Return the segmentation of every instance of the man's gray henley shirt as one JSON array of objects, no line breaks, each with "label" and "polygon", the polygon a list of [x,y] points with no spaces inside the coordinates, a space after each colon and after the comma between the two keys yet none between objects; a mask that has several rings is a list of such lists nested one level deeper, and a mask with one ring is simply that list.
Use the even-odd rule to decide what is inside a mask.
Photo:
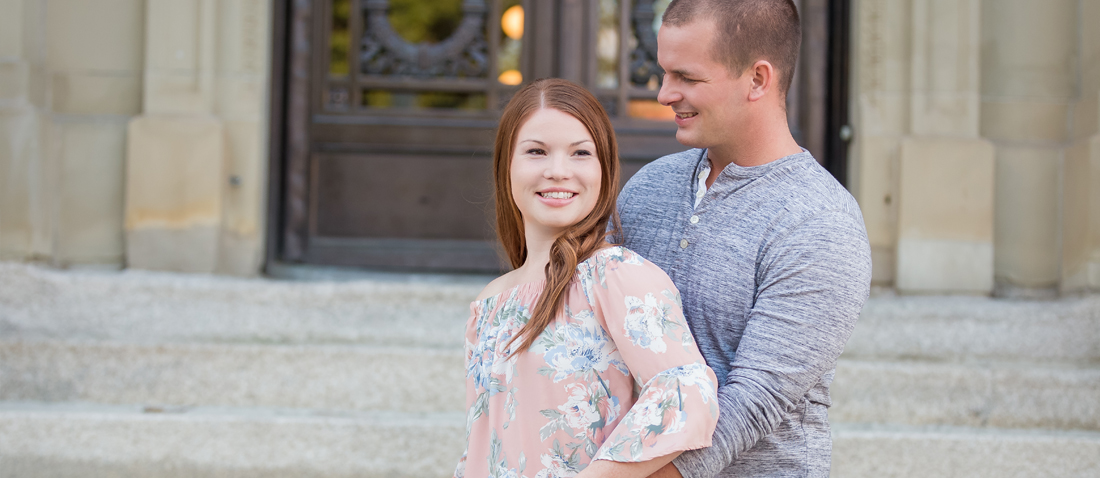
[{"label": "man's gray henley shirt", "polygon": [[850,336],[869,291],[872,264],[864,223],[857,201],[806,151],[755,167],[726,166],[695,207],[695,180],[707,161],[705,151],[696,149],[664,157],[643,167],[627,184],[618,199],[626,246],[667,271],[682,295],[684,312],[704,357],[719,378],[720,417],[711,448],[685,452],[673,462],[685,477],[828,477],[832,444],[826,410],[830,403],[829,387],[835,373],[835,363]]}]

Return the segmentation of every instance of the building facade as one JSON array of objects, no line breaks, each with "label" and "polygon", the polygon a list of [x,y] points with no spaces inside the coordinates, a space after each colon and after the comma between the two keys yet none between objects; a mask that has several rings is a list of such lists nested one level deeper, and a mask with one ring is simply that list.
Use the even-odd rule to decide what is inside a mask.
[{"label": "building facade", "polygon": [[[654,102],[659,79],[654,36],[664,2],[648,0],[458,0],[429,3],[405,0],[0,0],[0,259],[44,261],[60,267],[100,266],[242,275],[256,275],[272,264],[300,263],[428,270],[498,270],[489,221],[488,167],[495,116],[517,84],[528,78],[559,75],[589,86],[614,118],[627,174],[662,154],[678,150],[668,112]],[[874,282],[907,293],[956,293],[1038,297],[1100,290],[1100,34],[1087,27],[1100,21],[1100,2],[1093,0],[800,0],[805,34],[803,57],[788,107],[796,136],[849,188],[863,209],[874,256]]]}]

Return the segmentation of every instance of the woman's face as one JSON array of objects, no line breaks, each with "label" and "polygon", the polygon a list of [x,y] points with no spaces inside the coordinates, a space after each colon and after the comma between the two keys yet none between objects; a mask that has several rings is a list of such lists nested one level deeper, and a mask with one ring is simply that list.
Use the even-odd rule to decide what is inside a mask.
[{"label": "woman's face", "polygon": [[557,237],[569,227],[579,222],[592,211],[597,201],[601,185],[601,168],[594,141],[583,124],[573,116],[555,109],[544,108],[535,112],[519,129],[510,167],[510,178],[513,198],[522,214],[527,235],[538,234],[544,237]]}]

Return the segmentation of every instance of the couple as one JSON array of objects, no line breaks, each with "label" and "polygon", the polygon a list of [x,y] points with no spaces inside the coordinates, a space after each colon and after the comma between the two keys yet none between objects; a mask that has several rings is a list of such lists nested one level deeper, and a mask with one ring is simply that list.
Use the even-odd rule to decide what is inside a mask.
[{"label": "couple", "polygon": [[581,87],[563,80],[538,80],[519,91],[503,112],[494,152],[498,236],[515,270],[491,282],[474,302],[466,330],[467,400],[467,449],[456,470],[456,477],[494,477],[795,476],[826,477],[829,473],[831,442],[826,410],[836,363],[870,289],[870,255],[861,214],[853,198],[793,140],[787,126],[784,102],[800,44],[799,18],[791,0],[674,0],[667,8],[658,37],[658,61],[666,72],[658,100],[676,110],[677,140],[696,149],[658,159],[633,176],[616,201],[619,167],[613,129],[599,102]]}]

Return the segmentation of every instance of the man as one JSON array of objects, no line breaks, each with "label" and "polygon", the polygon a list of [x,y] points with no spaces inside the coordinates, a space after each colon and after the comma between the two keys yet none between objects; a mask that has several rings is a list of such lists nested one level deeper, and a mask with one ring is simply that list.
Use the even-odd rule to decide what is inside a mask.
[{"label": "man", "polygon": [[710,448],[686,452],[653,476],[726,477],[828,477],[832,450],[827,410],[836,361],[849,337],[869,292],[871,263],[865,228],[857,203],[792,137],[786,124],[785,97],[792,78],[801,38],[798,14],[791,0],[674,0],[667,8],[658,37],[658,60],[665,73],[658,100],[676,111],[677,140],[694,149],[661,158],[645,167],[628,182],[619,198],[625,245],[660,266],[670,275],[682,294],[685,314],[703,354],[719,378],[719,423]]}]

